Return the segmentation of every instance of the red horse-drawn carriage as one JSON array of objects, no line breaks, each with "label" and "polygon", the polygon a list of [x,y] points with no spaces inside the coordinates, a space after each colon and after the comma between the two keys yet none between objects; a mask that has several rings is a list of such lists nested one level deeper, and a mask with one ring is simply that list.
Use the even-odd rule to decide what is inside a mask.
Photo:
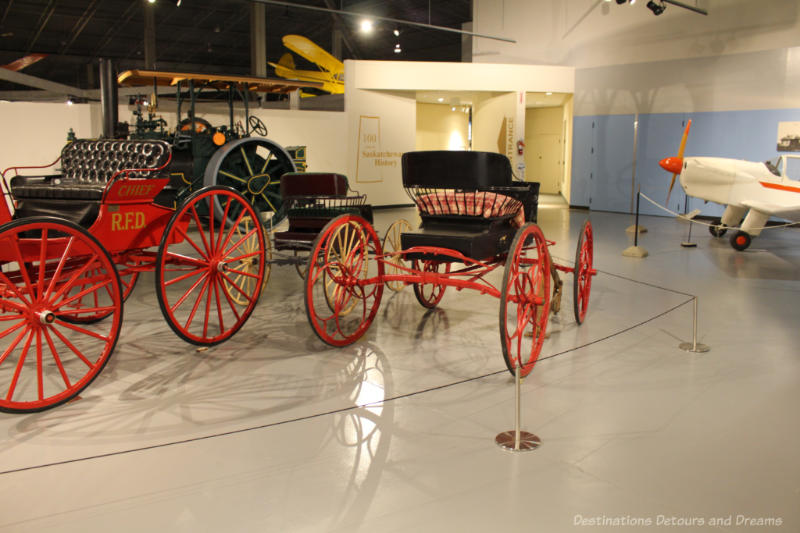
[{"label": "red horse-drawn carriage", "polygon": [[[0,411],[15,412],[37,411],[56,406],[76,396],[101,372],[116,344],[122,323],[123,303],[143,271],[155,271],[157,300],[168,325],[182,338],[193,344],[214,345],[231,337],[246,322],[258,300],[265,271],[264,231],[257,212],[239,192],[219,185],[197,190],[175,208],[176,189],[170,186],[171,145],[161,140],[101,140],[71,142],[61,151],[60,173],[33,177],[17,175],[20,167],[3,171],[4,200],[0,206],[0,402]],[[13,216],[5,197],[9,193],[15,205]]]},{"label": "red horse-drawn carriage", "polygon": [[[574,267],[553,264],[548,249],[548,244],[538,226],[533,223],[537,194],[530,184],[512,181],[510,163],[506,157],[495,153],[446,151],[407,152],[402,158],[402,175],[404,187],[418,208],[422,223],[418,231],[400,231],[399,244],[394,251],[385,251],[371,223],[356,214],[342,215],[328,223],[318,236],[312,248],[305,283],[305,300],[308,319],[315,333],[326,343],[340,347],[354,342],[364,334],[377,314],[384,288],[412,284],[418,302],[429,309],[440,303],[447,286],[472,289],[500,298],[499,322],[503,357],[512,374],[519,365],[523,376],[531,371],[541,349],[550,311],[559,311],[562,285],[558,272],[574,273],[573,296],[576,321],[580,324],[585,318],[594,270],[592,227],[587,220],[579,237]],[[503,274],[499,287],[489,274],[501,266]]]}]

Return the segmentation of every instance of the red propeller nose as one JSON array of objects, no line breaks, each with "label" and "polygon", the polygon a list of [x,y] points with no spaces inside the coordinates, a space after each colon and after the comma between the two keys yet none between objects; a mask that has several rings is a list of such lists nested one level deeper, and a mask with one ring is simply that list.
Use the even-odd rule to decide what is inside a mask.
[{"label": "red propeller nose", "polygon": [[680,174],[683,166],[683,158],[679,157],[668,157],[661,160],[659,164],[662,168],[674,174]]}]

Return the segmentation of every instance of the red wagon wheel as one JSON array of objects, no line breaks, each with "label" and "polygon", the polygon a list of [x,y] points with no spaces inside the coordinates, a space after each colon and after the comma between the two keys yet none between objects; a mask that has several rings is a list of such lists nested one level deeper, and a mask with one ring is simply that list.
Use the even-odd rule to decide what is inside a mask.
[{"label": "red wagon wheel", "polygon": [[[447,285],[432,283],[414,283],[413,286],[415,295],[419,303],[424,307],[430,309],[435,308],[442,299]],[[450,273],[451,264],[448,262],[443,262],[428,260],[413,260],[413,269],[417,271],[427,272]]]},{"label": "red wagon wheel", "polygon": [[579,325],[583,323],[587,311],[593,273],[592,274],[593,258],[593,235],[591,223],[587,220],[584,224],[578,243],[576,250],[575,269],[573,279],[573,293],[574,313],[576,321]]},{"label": "red wagon wheel", "polygon": [[353,343],[365,333],[378,311],[383,291],[384,265],[375,258],[382,253],[380,242],[374,229],[364,218],[354,215],[341,215],[328,223],[317,237],[312,247],[305,283],[305,302],[307,315],[312,328],[319,338],[330,345],[341,346]]},{"label": "red wagon wheel", "polygon": [[[263,229],[258,214],[242,195],[227,187],[216,186],[204,188],[193,193],[175,213],[164,231],[156,260],[156,290],[160,307],[169,325],[178,336],[193,344],[212,345],[222,342],[235,334],[248,319],[257,302],[262,288],[265,271],[265,255]],[[221,207],[223,216],[216,216],[214,209],[207,209],[212,201]],[[208,220],[202,220],[200,213],[208,213]],[[253,283],[245,283],[244,278],[251,279]]]},{"label": "red wagon wheel", "polygon": [[[96,239],[81,227],[70,222],[48,217],[34,217],[11,222],[0,228],[0,412],[33,412],[50,408],[72,399],[94,380],[106,364],[117,342],[122,321],[122,290],[118,274],[108,253]],[[90,324],[76,323],[65,318],[87,314],[102,314],[111,319]],[[92,303],[93,307],[74,308],[74,302],[81,299]]]},{"label": "red wagon wheel", "polygon": [[551,261],[544,236],[536,224],[527,224],[518,230],[509,250],[505,266],[501,290],[499,323],[503,356],[509,371],[513,374],[519,365],[523,377],[531,372],[541,350],[549,314],[551,293],[550,288],[550,273]]},{"label": "red wagon wheel", "polygon": [[[67,322],[88,324],[106,319],[113,311],[90,311],[98,308],[98,293],[93,293],[81,295],[86,288],[92,285],[92,281],[98,274],[98,269],[93,269],[82,276],[76,282],[68,295],[77,297],[65,309],[80,311],[76,313],[63,314],[60,318]],[[121,282],[123,302],[127,301],[135,286],[139,276],[139,271],[133,268],[141,263],[137,261],[129,264],[115,264]]]}]

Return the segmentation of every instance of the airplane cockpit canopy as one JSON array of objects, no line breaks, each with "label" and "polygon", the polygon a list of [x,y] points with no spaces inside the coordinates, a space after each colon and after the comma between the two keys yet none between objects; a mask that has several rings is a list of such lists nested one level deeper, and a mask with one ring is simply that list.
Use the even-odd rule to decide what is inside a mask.
[{"label": "airplane cockpit canopy", "polygon": [[774,175],[780,177],[782,176],[781,168],[783,164],[783,159],[779,156],[772,159],[765,161],[764,163],[768,170]]}]

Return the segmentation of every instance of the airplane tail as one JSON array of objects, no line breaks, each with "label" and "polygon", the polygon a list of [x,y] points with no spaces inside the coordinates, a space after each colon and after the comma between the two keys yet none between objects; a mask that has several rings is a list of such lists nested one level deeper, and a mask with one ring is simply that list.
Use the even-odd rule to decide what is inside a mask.
[{"label": "airplane tail", "polygon": [[681,140],[677,157],[668,157],[661,160],[659,164],[663,169],[673,173],[667,196],[666,203],[668,204],[672,189],[673,189],[676,178],[681,172],[683,165],[683,156],[692,121],[688,119],[688,121]]},{"label": "airplane tail", "polygon": [[287,52],[281,56],[278,63],[279,65],[288,69],[295,70],[296,66],[292,55]]}]

